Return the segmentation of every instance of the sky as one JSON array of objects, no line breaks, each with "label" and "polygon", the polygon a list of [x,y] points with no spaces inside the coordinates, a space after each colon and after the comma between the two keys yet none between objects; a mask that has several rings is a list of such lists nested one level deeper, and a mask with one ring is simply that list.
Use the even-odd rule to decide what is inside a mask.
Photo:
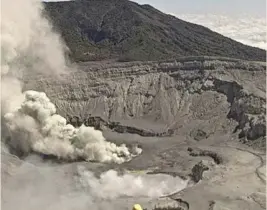
[{"label": "sky", "polygon": [[169,13],[176,14],[176,15],[188,13],[201,14],[209,13],[210,14],[217,14],[231,16],[241,15],[245,15],[257,17],[266,17],[266,0],[132,0],[141,4],[149,4],[164,12]]}]

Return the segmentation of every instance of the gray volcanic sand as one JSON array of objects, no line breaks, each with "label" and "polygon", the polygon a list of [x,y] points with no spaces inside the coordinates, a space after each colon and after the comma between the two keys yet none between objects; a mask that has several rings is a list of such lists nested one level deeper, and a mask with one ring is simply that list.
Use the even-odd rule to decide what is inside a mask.
[{"label": "gray volcanic sand", "polygon": [[[134,203],[139,203],[147,208],[151,208],[156,205],[164,206],[171,205],[182,206],[186,209],[208,209],[212,207],[214,209],[265,209],[265,169],[266,165],[265,160],[265,154],[261,154],[250,149],[238,143],[223,143],[216,145],[210,145],[207,143],[196,143],[192,140],[186,140],[179,136],[171,138],[145,138],[137,135],[123,134],[119,134],[111,132],[104,132],[109,140],[116,139],[118,144],[122,141],[129,143],[135,142],[141,145],[143,149],[143,154],[129,162],[121,165],[110,164],[88,163],[82,162],[59,165],[54,163],[48,162],[41,164],[37,157],[28,159],[29,163],[21,161],[7,153],[2,152],[2,209],[88,209],[88,206],[101,209],[107,207],[111,208],[130,209]],[[89,170],[93,171],[97,174],[112,168],[118,170],[122,169],[135,170],[147,170],[184,176],[190,174],[192,167],[201,160],[205,160],[205,163],[209,166],[209,170],[204,172],[203,176],[203,180],[196,184],[191,183],[189,187],[180,192],[175,193],[168,198],[160,198],[156,199],[137,197],[122,197],[112,200],[97,200],[97,206],[91,203],[91,198],[88,192],[83,192],[78,188],[74,178],[77,171],[77,166],[82,165]],[[216,164],[213,159],[207,156],[190,156],[188,149],[191,144],[194,150],[200,149],[212,151],[218,154],[222,159],[222,163]],[[177,198],[179,202],[172,200]]]}]

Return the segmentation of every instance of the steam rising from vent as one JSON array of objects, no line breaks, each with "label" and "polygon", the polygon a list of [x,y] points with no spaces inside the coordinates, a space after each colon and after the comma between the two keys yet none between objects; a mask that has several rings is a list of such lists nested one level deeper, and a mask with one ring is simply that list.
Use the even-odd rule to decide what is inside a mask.
[{"label": "steam rising from vent", "polygon": [[88,161],[93,160],[103,162],[112,162],[121,163],[129,160],[134,156],[141,153],[141,149],[137,149],[131,153],[125,145],[118,147],[114,144],[106,141],[101,132],[91,127],[82,126],[77,129],[71,125],[66,123],[66,119],[56,114],[56,110],[55,105],[51,103],[48,97],[43,93],[32,91],[28,91],[23,94],[20,79],[36,73],[59,75],[61,73],[65,73],[67,69],[64,53],[67,49],[56,33],[53,33],[52,28],[48,21],[43,15],[42,8],[42,4],[40,0],[28,0],[24,1],[18,0],[2,0],[1,41],[1,74],[2,78],[1,85],[2,94],[1,101],[2,113],[1,111],[2,123],[2,138],[11,137],[10,143],[12,147],[18,149],[24,153],[28,153],[32,151],[48,155],[53,155],[63,159],[74,160],[82,158]]},{"label": "steam rising from vent", "polygon": [[127,173],[122,175],[118,175],[118,171],[110,170],[101,174],[99,178],[95,177],[93,173],[89,171],[87,171],[82,167],[78,167],[79,180],[82,186],[89,189],[90,193],[94,198],[103,199],[111,199],[109,200],[117,199],[121,197],[134,197],[136,198],[141,197],[156,198],[168,195],[181,190],[185,188],[188,181],[183,180],[178,177],[174,177],[164,174],[149,175],[145,174],[141,175]]},{"label": "steam rising from vent", "polygon": [[68,49],[62,43],[58,34],[52,32],[52,28],[50,24],[43,14],[42,9],[42,4],[40,0],[28,0],[24,1],[18,0],[3,0],[1,3],[2,8],[1,21],[1,49],[2,53],[1,74],[5,74],[11,71],[13,75],[17,76],[24,71],[30,72],[31,71],[38,71],[44,73],[58,73],[63,72],[66,68],[66,62],[64,56],[64,52]]},{"label": "steam rising from vent", "polygon": [[141,149],[137,148],[131,153],[125,145],[117,146],[114,144],[106,141],[101,132],[96,130],[92,127],[87,127],[83,125],[77,129],[71,125],[66,123],[66,119],[61,116],[56,114],[56,110],[55,106],[44,93],[33,91],[25,91],[25,100],[16,111],[6,114],[5,117],[9,129],[11,134],[11,141],[22,149],[26,152],[32,150],[39,153],[56,156],[63,159],[72,160],[83,158],[88,161],[110,162],[121,163],[131,160],[132,157],[141,153]]},{"label": "steam rising from vent", "polygon": [[[109,162],[122,163],[131,159],[143,151],[139,148],[128,149],[125,145],[118,146],[107,141],[100,132],[91,127],[82,126],[77,129],[67,123],[65,118],[57,114],[55,106],[44,93],[31,90],[22,93],[22,86],[21,79],[37,73],[58,75],[69,71],[63,53],[68,49],[62,44],[58,35],[52,32],[52,27],[42,14],[42,4],[40,0],[2,0],[1,31],[1,89],[2,93],[1,100],[1,122],[2,154],[7,153],[6,160],[8,164],[1,166],[7,181],[3,183],[3,204],[5,209],[26,209],[30,210],[41,209],[62,209],[66,210],[75,209],[121,209],[125,202],[124,196],[142,197],[155,197],[167,194],[185,187],[186,183],[179,179],[167,176],[136,176],[129,174],[120,176],[114,171],[109,171],[102,174],[99,179],[83,168],[78,168],[78,182],[82,188],[88,189],[89,193],[78,189],[77,180],[73,180],[72,164],[51,166],[39,167],[28,163],[10,155],[8,149],[4,147],[6,142],[12,147],[26,154],[33,152],[55,156],[62,159],[71,160],[83,159],[89,161]],[[111,205],[108,199],[115,199]],[[121,196],[122,200],[114,204]],[[36,162],[41,161],[36,158]]]},{"label": "steam rising from vent", "polygon": [[134,203],[140,203],[142,204],[149,203],[153,204],[155,200],[156,202],[158,197],[168,195],[183,189],[187,186],[187,181],[182,180],[178,177],[173,177],[161,174],[153,175],[126,173],[122,175],[113,170],[106,171],[100,174],[100,177],[96,176],[81,165],[77,167],[71,167],[71,171],[68,166],[61,165],[56,167],[52,166],[44,165],[40,167],[24,162],[16,169],[16,173],[10,177],[9,182],[2,183],[5,185],[2,201],[3,209],[10,210],[34,210],[38,209],[47,210],[71,210],[75,209],[80,210],[102,210],[109,209],[113,210],[118,209],[130,209]]},{"label": "steam rising from vent", "polygon": [[1,101],[2,115],[8,112],[15,110],[22,102],[23,98],[20,81],[23,75],[30,75],[37,72],[44,74],[52,74],[57,75],[64,72],[67,68],[64,53],[67,49],[65,45],[61,42],[59,35],[53,33],[52,28],[47,19],[43,16],[42,9],[42,2],[39,0],[27,0],[23,1],[19,0],[3,0],[1,3],[1,55]]}]

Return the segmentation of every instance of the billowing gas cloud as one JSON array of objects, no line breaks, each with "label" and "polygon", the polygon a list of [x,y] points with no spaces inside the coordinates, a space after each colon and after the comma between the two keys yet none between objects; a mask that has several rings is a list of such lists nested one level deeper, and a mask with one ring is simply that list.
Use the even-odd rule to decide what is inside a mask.
[{"label": "billowing gas cloud", "polygon": [[2,208],[6,210],[34,210],[38,209],[47,210],[89,210],[105,210],[130,209],[134,203],[149,204],[152,200],[156,201],[158,197],[167,195],[185,188],[188,182],[183,180],[178,177],[173,177],[166,175],[159,175],[134,174],[127,172],[120,176],[116,171],[111,170],[101,173],[99,177],[88,171],[82,166],[75,167],[70,170],[70,166],[66,165],[60,165],[52,166],[44,164],[40,167],[22,161],[21,165],[17,168],[13,167],[3,167],[4,171],[8,170],[13,176],[3,176],[5,181],[2,185]]},{"label": "billowing gas cloud", "polygon": [[141,150],[137,148],[132,154],[124,144],[118,147],[114,144],[106,141],[101,132],[91,127],[82,126],[77,129],[66,123],[66,119],[56,114],[56,110],[55,105],[51,103],[45,93],[30,91],[23,93],[20,81],[21,77],[26,77],[36,73],[60,75],[69,71],[64,55],[67,49],[60,39],[60,36],[53,32],[52,27],[47,19],[43,15],[41,0],[28,0],[24,1],[18,0],[2,0],[1,41],[2,60],[1,65],[1,90],[2,96],[1,98],[2,138],[11,137],[8,143],[17,150],[26,154],[32,151],[48,155],[53,155],[59,158],[70,160],[83,159],[88,161],[93,160],[103,162],[112,162],[121,163],[129,160],[135,155],[140,154]]},{"label": "billowing gas cloud", "polygon": [[95,198],[102,199],[106,199],[112,200],[117,199],[121,197],[134,197],[136,198],[141,197],[156,198],[168,195],[181,190],[185,188],[188,182],[178,177],[173,177],[168,175],[162,174],[157,174],[153,175],[143,174],[144,175],[126,173],[122,175],[118,175],[118,172],[114,170],[110,170],[101,174],[100,178],[96,178],[92,172],[86,170],[82,167],[78,167],[79,180],[83,187],[88,188],[90,193]]},{"label": "billowing gas cloud", "polygon": [[89,127],[83,126],[76,128],[66,122],[66,119],[61,116],[56,114],[56,107],[48,98],[45,93],[33,91],[26,91],[24,94],[26,99],[16,111],[5,114],[6,123],[11,135],[11,144],[22,149],[24,153],[30,152],[32,150],[36,152],[48,155],[52,155],[62,159],[70,160],[83,159],[87,161],[111,162],[120,163],[131,160],[132,157],[141,153],[141,148],[135,148],[132,154],[125,145],[117,146],[113,143],[107,142],[100,131],[95,130],[93,127]]},{"label": "billowing gas cloud", "polygon": [[[107,141],[100,132],[91,127],[82,126],[76,129],[71,125],[67,124],[66,119],[56,113],[56,107],[44,93],[33,91],[22,92],[21,78],[37,73],[58,75],[69,71],[64,55],[67,49],[61,41],[60,36],[53,32],[52,27],[42,13],[42,5],[40,0],[2,0],[1,27],[1,94],[1,130],[2,140],[13,148],[17,149],[27,155],[32,151],[48,155],[52,155],[62,159],[70,160],[83,159],[88,161],[111,162],[122,163],[141,153],[141,148],[128,149],[125,145],[118,146]],[[2,157],[1,173],[5,180],[2,184],[2,190],[3,208],[8,210],[19,209],[33,210],[38,209],[51,210],[92,209],[96,210],[105,209],[122,209],[131,205],[123,196],[130,196],[135,203],[137,197],[145,197],[152,198],[170,193],[185,187],[186,183],[178,178],[174,178],[169,176],[151,175],[138,176],[127,174],[120,176],[113,170],[105,172],[98,178],[82,167],[78,167],[77,180],[73,179],[73,164],[59,165],[55,163],[46,165],[39,158],[35,161],[44,164],[40,167],[29,163],[21,160],[10,154],[2,141],[1,153]]]},{"label": "billowing gas cloud", "polygon": [[41,72],[45,74],[52,74],[57,75],[66,71],[66,61],[64,57],[64,53],[67,49],[60,39],[59,35],[52,32],[52,28],[48,21],[44,17],[42,13],[42,5],[40,0],[28,0],[24,1],[16,0],[3,0],[1,4],[1,72],[1,115],[14,110],[20,105],[23,100],[23,96],[21,90],[22,89],[19,79],[25,74],[30,74],[34,72]]},{"label": "billowing gas cloud", "polygon": [[38,71],[44,73],[57,73],[64,72],[66,68],[66,61],[64,55],[64,53],[67,49],[61,41],[60,36],[52,31],[52,27],[49,22],[44,16],[42,10],[42,3],[38,0],[28,0],[24,1],[16,0],[8,1],[10,0],[3,0],[1,3],[2,8],[1,21],[1,56],[2,60],[1,65],[1,73],[5,74],[9,71],[11,71],[13,75],[17,76],[22,72]]}]

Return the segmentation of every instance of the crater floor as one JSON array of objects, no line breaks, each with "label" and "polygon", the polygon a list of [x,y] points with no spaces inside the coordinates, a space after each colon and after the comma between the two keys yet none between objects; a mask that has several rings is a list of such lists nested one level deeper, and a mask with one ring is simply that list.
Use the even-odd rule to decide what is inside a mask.
[{"label": "crater floor", "polygon": [[[78,166],[83,166],[87,169],[97,174],[112,169],[119,171],[125,170],[132,171],[149,171],[149,173],[163,173],[189,180],[187,187],[183,190],[161,198],[152,199],[142,198],[129,198],[121,197],[111,201],[98,201],[99,209],[108,207],[113,208],[130,209],[133,203],[139,203],[144,207],[150,209],[156,205],[164,206],[175,205],[185,210],[223,210],[251,210],[266,209],[265,203],[266,173],[266,158],[265,145],[266,127],[265,114],[266,110],[265,63],[251,62],[225,58],[203,57],[192,57],[163,62],[103,63],[88,63],[80,64],[77,69],[59,79],[41,75],[24,75],[24,89],[32,89],[46,92],[59,111],[71,124],[78,126],[83,123],[102,130],[107,140],[119,144],[124,142],[128,145],[137,144],[142,147],[143,153],[129,162],[119,165],[81,162],[58,164],[51,161],[43,163],[36,157],[21,160],[2,149],[2,207],[7,210],[23,209],[30,204],[32,209],[58,209],[65,205],[66,209],[90,209],[88,193],[76,190],[75,179]],[[16,203],[21,203],[15,209]],[[49,196],[44,199],[44,194]]]}]

